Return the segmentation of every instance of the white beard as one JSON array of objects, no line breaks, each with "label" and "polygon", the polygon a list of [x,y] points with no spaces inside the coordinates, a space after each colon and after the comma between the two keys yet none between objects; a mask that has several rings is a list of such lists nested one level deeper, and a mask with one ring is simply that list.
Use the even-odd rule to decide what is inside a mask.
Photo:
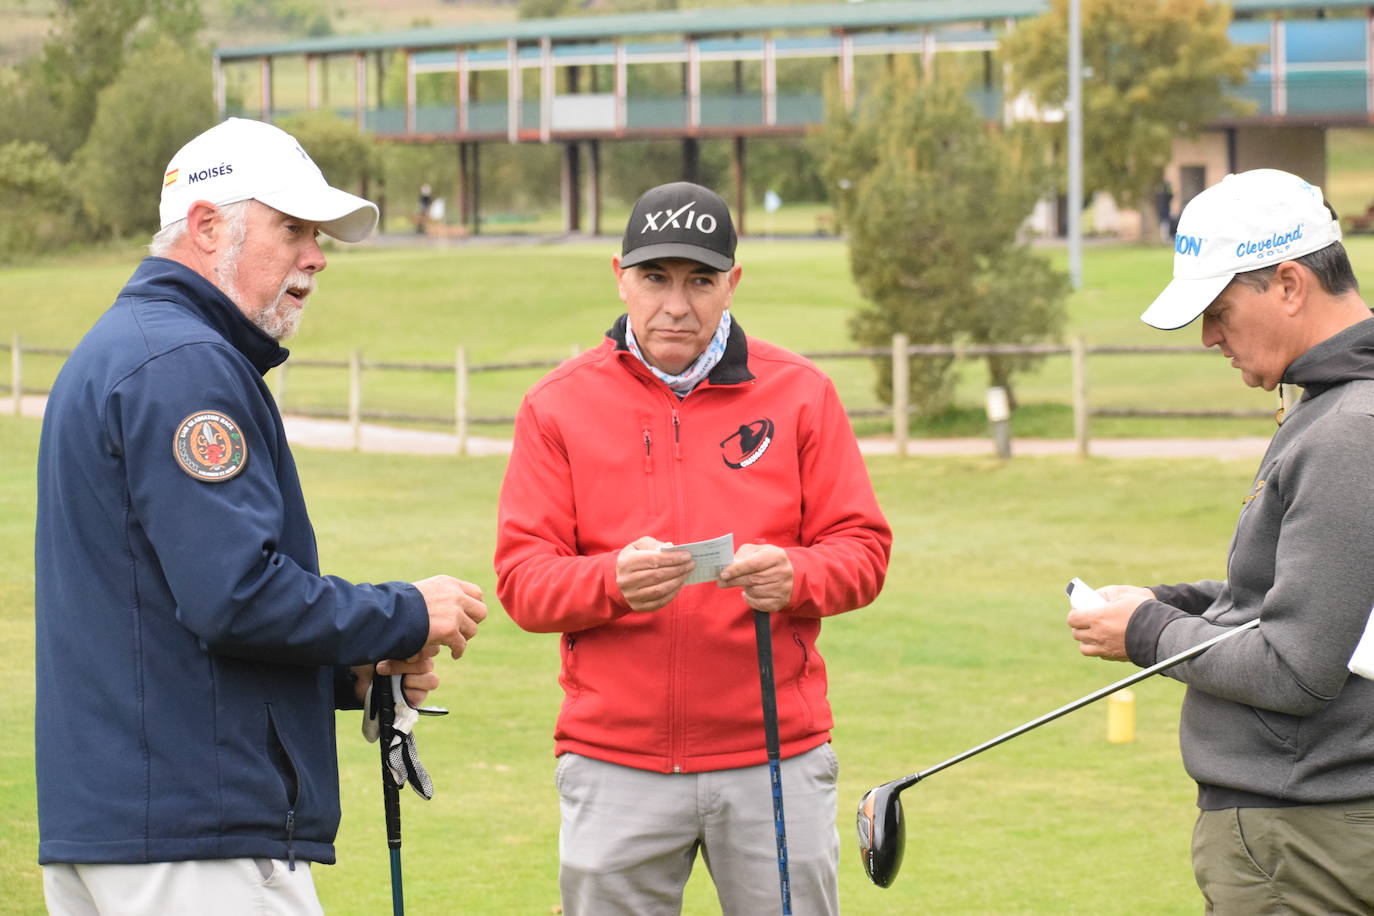
[{"label": "white beard", "polygon": [[287,291],[292,288],[312,292],[314,287],[313,276],[300,271],[292,271],[283,281],[278,293],[271,303],[251,315],[246,308],[236,283],[239,256],[243,247],[243,240],[237,240],[224,254],[214,269],[216,284],[250,321],[271,338],[280,342],[289,338],[297,332],[303,313],[304,301],[300,307],[285,302]]},{"label": "white beard", "polygon": [[249,319],[268,336],[278,341],[286,340],[296,333],[303,315],[303,304],[299,307],[285,302],[287,290],[293,286],[299,289],[311,289],[310,277],[298,274],[287,278],[274,301]]}]

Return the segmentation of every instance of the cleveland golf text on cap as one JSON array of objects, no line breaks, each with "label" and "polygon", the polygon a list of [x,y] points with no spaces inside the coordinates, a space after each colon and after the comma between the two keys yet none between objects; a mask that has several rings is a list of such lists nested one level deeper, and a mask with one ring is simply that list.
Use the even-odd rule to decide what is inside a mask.
[{"label": "cleveland golf text on cap", "polygon": [[298,219],[320,223],[321,231],[343,241],[359,241],[371,233],[378,220],[378,208],[370,201],[330,186],[321,172],[293,136],[270,124],[249,119],[230,118],[189,141],[174,155],[164,171],[160,208],[161,227],[185,218],[192,203],[201,199],[217,206],[253,199]]},{"label": "cleveland golf text on cap", "polygon": [[737,239],[728,208],[722,198],[711,190],[691,182],[676,182],[655,187],[644,193],[633,207],[622,242],[621,267],[629,267],[659,258],[682,258],[699,262],[719,271],[726,271],[733,267]]},{"label": "cleveland golf text on cap", "polygon": [[1165,331],[1180,328],[1195,320],[1217,297],[1237,273],[1255,270],[1318,251],[1341,239],[1340,225],[1325,204],[1320,189],[1295,175],[1275,169],[1258,169],[1226,176],[1221,182],[1201,192],[1183,209],[1175,238],[1174,279],[1140,317],[1144,322]]}]

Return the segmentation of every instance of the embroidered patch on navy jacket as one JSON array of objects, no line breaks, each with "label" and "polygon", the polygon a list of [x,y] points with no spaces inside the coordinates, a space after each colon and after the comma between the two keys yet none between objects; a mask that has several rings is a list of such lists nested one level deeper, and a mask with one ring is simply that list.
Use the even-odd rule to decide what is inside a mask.
[{"label": "embroidered patch on navy jacket", "polygon": [[211,410],[193,412],[178,425],[173,441],[173,453],[178,466],[193,478],[207,482],[221,482],[231,479],[242,471],[247,462],[247,447],[238,425],[225,414]]}]

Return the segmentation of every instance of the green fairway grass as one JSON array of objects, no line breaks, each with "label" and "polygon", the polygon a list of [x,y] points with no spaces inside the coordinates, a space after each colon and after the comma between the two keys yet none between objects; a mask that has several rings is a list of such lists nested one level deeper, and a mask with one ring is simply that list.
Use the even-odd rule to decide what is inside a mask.
[{"label": "green fairway grass", "polygon": [[[829,664],[841,763],[842,899],[849,914],[1192,913],[1200,908],[1187,857],[1193,792],[1178,760],[1176,726],[1181,687],[1162,678],[1137,688],[1138,741],[1108,745],[1105,707],[1091,707],[907,790],[908,856],[894,888],[870,886],[857,861],[852,810],[864,789],[925,768],[1135,670],[1080,658],[1064,624],[1063,582],[1078,574],[1091,583],[1182,581],[1221,574],[1228,536],[1253,468],[1249,462],[1018,459],[1005,465],[989,460],[874,459],[869,466],[897,535],[888,587],[874,607],[827,622],[821,648]],[[435,699],[454,715],[424,723],[418,741],[439,791],[431,803],[404,797],[407,894],[412,913],[547,914],[557,903],[557,800],[552,784],[551,730],[558,703],[556,638],[521,633],[495,604],[491,559],[496,494],[505,460],[348,454],[297,449],[326,572],[361,580],[452,573],[482,584],[494,611],[466,659],[442,664],[445,686]],[[342,360],[357,348],[370,360],[447,362],[461,344],[474,362],[560,358],[593,344],[620,312],[608,264],[617,239],[574,242],[335,247],[292,354],[301,359]],[[0,694],[0,889],[0,914],[41,912],[32,775],[33,658],[32,534],[37,421],[3,417],[0,431],[0,630],[12,688]],[[750,332],[802,351],[852,349],[845,323],[859,301],[842,242],[747,238],[739,246],[744,275],[733,313]],[[141,254],[129,247],[0,269],[0,336],[33,346],[70,347],[107,305]],[[339,716],[344,818],[337,866],[317,869],[318,884],[330,914],[385,912],[388,889],[376,749],[357,738],[357,714]],[[1089,245],[1082,289],[1069,300],[1069,331],[1095,344],[1194,344],[1196,328],[1168,335],[1142,326],[1137,315],[1168,279],[1171,252],[1163,247]],[[1093,404],[1270,409],[1274,396],[1246,390],[1223,358],[1207,355],[1090,357]],[[1071,435],[1069,360],[1057,356],[1020,381],[1016,435]],[[441,414],[452,409],[452,377],[366,373],[367,405]],[[1271,421],[1094,420],[1094,435],[1265,435]],[[954,416],[917,425],[924,434],[983,434],[981,366],[966,364]],[[540,370],[474,376],[472,412],[509,415]],[[288,377],[287,405],[343,406],[347,376],[336,370],[297,368]],[[872,367],[864,360],[824,360],[849,407],[875,407]],[[718,912],[701,864],[688,888],[687,914]],[[24,360],[27,386],[48,385],[61,359],[33,355]],[[1357,274],[1374,261],[1374,240],[1350,240]],[[860,421],[863,433],[884,432],[880,422]],[[1062,268],[1063,249],[1046,250]]]},{"label": "green fairway grass", "polygon": [[[869,463],[881,501],[895,529],[894,555],[885,592],[872,607],[827,621],[820,646],[829,667],[840,773],[841,898],[847,914],[1183,914],[1201,909],[1187,857],[1193,798],[1175,746],[1180,685],[1160,678],[1137,687],[1137,741],[1123,746],[1106,743],[1106,704],[1095,705],[922,782],[902,795],[908,821],[906,863],[891,889],[870,886],[858,863],[852,810],[865,789],[929,766],[1136,670],[1079,657],[1066,626],[1063,584],[1075,574],[1092,583],[1182,581],[1220,573],[1231,528],[1252,471],[1248,463],[1048,459],[948,460],[879,458]],[[557,799],[552,782],[551,730],[559,701],[557,638],[518,631],[496,604],[491,563],[496,495],[505,460],[344,454],[301,449],[297,455],[326,571],[356,579],[415,578],[442,571],[474,580],[486,590],[492,613],[465,659],[440,663],[445,684],[433,698],[454,714],[421,724],[418,743],[438,790],[432,802],[402,795],[408,911],[417,914],[549,914],[557,903]],[[0,624],[10,688],[0,693],[0,904],[2,914],[40,914],[31,748],[33,704],[32,537],[37,421],[0,417]],[[338,844],[340,865],[315,870],[327,912],[346,916],[386,912],[389,890],[376,749],[358,736],[358,713],[339,714],[344,821]],[[719,912],[701,863],[688,888],[687,914]]]},{"label": "green fairway grass", "polygon": [[[618,240],[588,241],[334,247],[298,337],[290,343],[296,363],[287,376],[286,409],[344,409],[348,399],[347,372],[300,365],[309,360],[345,361],[358,349],[368,361],[453,363],[456,347],[465,347],[470,363],[560,359],[594,345],[621,310],[609,266]],[[846,323],[861,301],[849,272],[847,247],[836,240],[742,240],[738,254],[745,270],[732,312],[749,332],[803,352],[854,350]],[[111,300],[142,252],[133,248],[44,261],[0,271],[0,340],[19,334],[27,346],[69,348]],[[1165,334],[1139,323],[1138,315],[1169,278],[1171,251],[1163,246],[1092,245],[1085,252],[1083,288],[1069,299],[1068,336],[1080,335],[1091,345],[1197,345],[1196,328]],[[1274,396],[1245,389],[1224,359],[1209,353],[1177,355],[1096,355],[1087,360],[1091,405],[1099,407],[1271,410]],[[1018,379],[1015,435],[1066,438],[1072,435],[1070,360],[1057,355]],[[440,417],[453,416],[453,374],[365,371],[364,407]],[[1264,420],[1097,419],[1092,422],[1093,436],[1209,436],[1266,435],[1273,426]],[[984,435],[987,429],[982,410],[986,371],[980,362],[963,361],[953,415],[914,420],[916,435]],[[512,416],[525,389],[543,373],[540,369],[473,374],[469,412],[480,417]],[[873,392],[874,368],[867,359],[822,360],[850,409],[882,407]],[[33,355],[24,360],[25,387],[47,387],[60,364],[60,357]],[[1374,236],[1349,240],[1357,274],[1374,261]],[[887,434],[889,420],[864,420],[855,424],[862,434]],[[505,435],[509,427],[474,427],[475,434]],[[1067,259],[1062,248],[1049,248],[1046,255],[1063,267]]]}]

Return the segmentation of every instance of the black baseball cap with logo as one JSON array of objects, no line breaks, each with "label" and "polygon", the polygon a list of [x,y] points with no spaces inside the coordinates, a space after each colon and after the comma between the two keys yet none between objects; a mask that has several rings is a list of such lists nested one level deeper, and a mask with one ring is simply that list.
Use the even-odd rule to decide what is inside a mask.
[{"label": "black baseball cap with logo", "polygon": [[644,193],[634,205],[623,238],[620,266],[629,267],[656,259],[681,258],[696,261],[719,271],[727,271],[733,267],[737,238],[727,205],[719,195],[707,188],[690,182],[675,182],[658,186]]}]

